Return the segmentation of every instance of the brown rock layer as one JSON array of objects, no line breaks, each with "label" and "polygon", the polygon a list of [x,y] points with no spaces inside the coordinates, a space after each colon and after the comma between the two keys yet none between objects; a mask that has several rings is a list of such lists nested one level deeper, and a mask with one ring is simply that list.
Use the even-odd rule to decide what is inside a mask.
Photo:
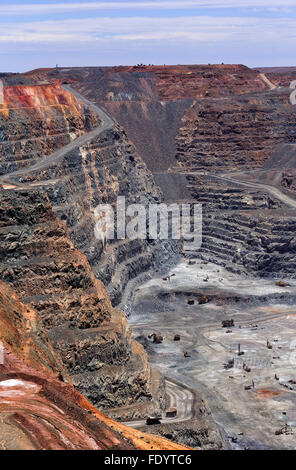
[{"label": "brown rock layer", "polygon": [[65,224],[56,218],[46,196],[36,191],[2,191],[0,195],[1,203],[0,245],[1,249],[0,277],[16,289],[22,300],[36,309],[48,331],[55,349],[60,352],[63,361],[74,383],[93,403],[105,408],[112,408],[124,405],[151,400],[150,385],[150,371],[143,348],[132,341],[129,329],[124,315],[113,308],[103,284],[95,278],[85,257],[75,248],[69,237]]},{"label": "brown rock layer", "polygon": [[296,113],[289,103],[287,92],[271,91],[265,94],[249,95],[223,100],[207,100],[195,102],[186,113],[182,122],[182,126],[176,139],[177,151],[176,157],[183,171],[198,171],[207,169],[211,171],[228,169],[235,170],[243,167],[246,169],[260,166],[271,154],[277,145],[282,142],[294,142],[296,138]]},{"label": "brown rock layer", "polygon": [[136,101],[148,101],[157,99],[161,101],[201,98],[208,96],[216,97],[237,94],[241,94],[252,91],[261,91],[266,89],[267,87],[260,77],[260,73],[243,65],[231,65],[227,64],[213,65],[207,65],[148,66],[128,67],[118,67],[102,68],[98,67],[88,68],[73,68],[69,70],[57,69],[42,71],[32,71],[26,75],[38,79],[75,80],[80,81],[85,93],[92,89],[97,95],[97,101],[125,101],[129,100]]},{"label": "brown rock layer", "polygon": [[93,127],[100,124],[98,118],[84,106],[80,104],[72,94],[63,90],[59,84],[48,85],[4,86],[4,104],[0,106],[0,126],[1,130],[0,149],[0,175],[34,164],[41,158],[66,145],[76,138],[87,132]]},{"label": "brown rock layer", "polygon": [[149,169],[156,173],[174,166],[176,153],[175,138],[178,133],[178,128],[182,126],[181,118],[194,99],[200,99],[214,97],[220,98],[267,90],[268,86],[262,79],[259,72],[242,65],[222,65],[140,66],[136,67],[84,68],[36,70],[26,74],[27,79],[43,79],[74,82],[73,86],[89,99],[104,106],[125,129]]},{"label": "brown rock layer", "polygon": [[30,308],[21,304],[14,292],[0,281],[0,330],[1,352],[0,375],[0,450],[106,450],[110,449],[130,450],[141,449],[146,450],[154,449],[181,450],[186,448],[161,438],[147,435],[119,424],[103,415],[75,390],[71,383],[66,383],[67,378],[60,360],[53,350],[36,312]]},{"label": "brown rock layer", "polygon": [[98,204],[112,204],[115,208],[118,196],[124,196],[126,200],[126,207],[133,203],[140,203],[146,206],[150,202],[159,202],[162,198],[161,191],[156,185],[150,172],[121,127],[116,125],[113,129],[109,129],[86,144],[73,150],[45,170],[32,172],[27,175],[21,177],[20,181],[29,187],[31,183],[38,182],[38,186],[47,192],[53,205],[56,215],[67,223],[72,241],[86,255],[97,278],[103,282],[107,289],[113,305],[118,305],[122,300],[122,295],[128,282],[147,272],[156,263],[161,264],[176,258],[176,247],[168,246],[168,254],[162,249],[163,257],[157,255],[158,246],[154,244],[148,244],[146,240],[109,240],[105,243],[103,238],[96,238],[94,229],[97,222],[94,211]]}]

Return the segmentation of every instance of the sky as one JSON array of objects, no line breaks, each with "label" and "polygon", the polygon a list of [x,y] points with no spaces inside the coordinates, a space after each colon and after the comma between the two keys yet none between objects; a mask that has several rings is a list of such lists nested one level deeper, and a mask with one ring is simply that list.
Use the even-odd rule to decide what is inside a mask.
[{"label": "sky", "polygon": [[153,64],[189,64],[226,63],[243,63],[251,67],[296,65],[296,0],[113,0],[104,1],[34,0],[23,1],[17,0],[5,1],[0,0],[0,72],[20,72],[40,67],[51,67],[57,64],[61,67],[76,66],[133,65],[138,63]]}]

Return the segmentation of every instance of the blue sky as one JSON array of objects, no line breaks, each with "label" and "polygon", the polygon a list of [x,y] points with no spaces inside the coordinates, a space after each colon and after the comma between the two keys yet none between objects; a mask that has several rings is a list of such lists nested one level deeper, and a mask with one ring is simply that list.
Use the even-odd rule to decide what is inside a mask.
[{"label": "blue sky", "polygon": [[22,1],[18,0],[0,1],[0,71],[24,71],[39,67],[63,66],[116,65],[135,64],[140,62],[157,64],[208,63],[243,63],[250,66],[296,65],[295,53],[296,39],[296,0],[113,0],[103,1],[35,0]]}]

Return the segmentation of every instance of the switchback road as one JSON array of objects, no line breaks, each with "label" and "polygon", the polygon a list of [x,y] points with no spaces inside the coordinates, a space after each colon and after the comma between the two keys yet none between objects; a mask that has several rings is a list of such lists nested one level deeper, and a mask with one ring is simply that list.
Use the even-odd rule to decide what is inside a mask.
[{"label": "switchback road", "polygon": [[40,161],[29,167],[3,175],[0,180],[7,182],[17,177],[29,174],[35,171],[43,170],[53,165],[70,152],[84,145],[101,134],[108,129],[112,129],[115,123],[111,117],[106,114],[104,110],[85,98],[78,92],[70,87],[70,85],[63,85],[63,88],[67,91],[72,93],[79,101],[84,103],[96,113],[101,118],[101,125],[84,135],[76,139],[67,145],[47,156],[43,157]]}]

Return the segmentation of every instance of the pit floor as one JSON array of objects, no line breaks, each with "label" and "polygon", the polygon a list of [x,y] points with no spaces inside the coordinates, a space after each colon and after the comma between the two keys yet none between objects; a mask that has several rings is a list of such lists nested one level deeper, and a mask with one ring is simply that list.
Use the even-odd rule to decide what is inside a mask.
[{"label": "pit floor", "polygon": [[[296,280],[285,280],[290,286],[278,287],[274,279],[253,279],[232,274],[220,267],[210,263],[206,264],[199,260],[193,265],[189,265],[188,260],[184,260],[171,270],[172,277],[168,280],[153,278],[135,290],[131,315],[129,321],[135,337],[141,336],[146,338],[153,333],[161,334],[164,339],[162,344],[147,343],[150,361],[156,365],[162,374],[202,393],[208,402],[213,418],[233,449],[296,449]],[[234,327],[222,328],[222,320],[234,319]],[[198,300],[204,294],[211,300],[207,303],[199,305]],[[234,368],[225,369],[224,364],[234,358]],[[286,433],[274,434],[287,424]],[[179,342],[174,341],[175,333],[182,337]],[[252,371],[246,372],[243,368],[243,362]],[[194,305],[188,305],[188,299],[194,299]],[[238,357],[238,346],[244,354]],[[185,350],[191,357],[184,357]],[[267,348],[267,340],[273,348]],[[295,385],[289,382],[295,380]]]}]

